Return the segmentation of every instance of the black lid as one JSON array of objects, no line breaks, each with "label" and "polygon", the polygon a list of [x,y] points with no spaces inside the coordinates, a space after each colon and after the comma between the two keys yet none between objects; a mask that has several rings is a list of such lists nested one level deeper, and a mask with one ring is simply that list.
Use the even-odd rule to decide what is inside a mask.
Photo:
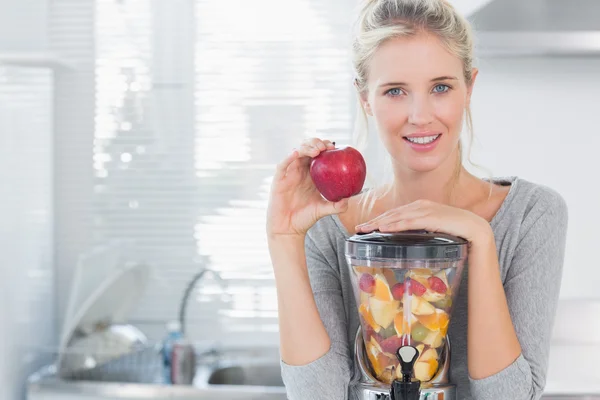
[{"label": "black lid", "polygon": [[468,249],[468,242],[464,239],[444,233],[436,233],[421,230],[392,233],[382,233],[377,231],[370,233],[359,233],[346,240],[345,252],[346,256],[358,259],[392,259],[396,260],[407,259],[421,259],[426,260],[437,259],[456,260],[466,257]]}]

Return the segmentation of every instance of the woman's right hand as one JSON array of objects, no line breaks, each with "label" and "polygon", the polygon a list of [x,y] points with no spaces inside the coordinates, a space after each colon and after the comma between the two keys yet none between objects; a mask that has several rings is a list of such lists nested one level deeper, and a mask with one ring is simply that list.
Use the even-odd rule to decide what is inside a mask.
[{"label": "woman's right hand", "polygon": [[327,215],[335,214],[345,211],[348,205],[348,198],[335,203],[325,200],[314,185],[309,172],[312,159],[318,156],[322,151],[334,149],[334,144],[330,141],[313,138],[302,143],[302,145],[278,165],[272,184],[267,215],[267,233],[269,238],[281,236],[292,236],[303,237],[310,228],[321,218]]}]

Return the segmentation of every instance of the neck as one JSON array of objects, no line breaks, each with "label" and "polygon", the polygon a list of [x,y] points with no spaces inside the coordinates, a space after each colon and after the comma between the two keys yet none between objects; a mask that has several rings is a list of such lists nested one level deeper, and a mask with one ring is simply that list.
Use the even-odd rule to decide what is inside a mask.
[{"label": "neck", "polygon": [[390,188],[389,198],[394,206],[399,206],[419,200],[430,200],[438,203],[456,206],[469,200],[465,198],[465,194],[472,193],[472,190],[464,190],[468,188],[475,189],[479,180],[465,169],[457,160],[458,156],[454,157],[450,157],[444,163],[434,170],[425,172],[419,172],[398,166],[394,167],[394,180]]}]

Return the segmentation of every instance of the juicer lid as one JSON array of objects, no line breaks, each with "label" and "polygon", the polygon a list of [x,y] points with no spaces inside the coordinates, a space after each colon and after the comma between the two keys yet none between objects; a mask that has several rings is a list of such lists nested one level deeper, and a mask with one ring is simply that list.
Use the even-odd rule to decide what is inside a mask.
[{"label": "juicer lid", "polygon": [[345,249],[346,256],[358,259],[387,259],[400,260],[404,259],[411,260],[457,260],[467,257],[468,241],[462,238],[443,233],[437,233],[420,230],[412,230],[403,232],[389,233],[382,233],[378,231],[367,233],[359,233],[347,239]]}]

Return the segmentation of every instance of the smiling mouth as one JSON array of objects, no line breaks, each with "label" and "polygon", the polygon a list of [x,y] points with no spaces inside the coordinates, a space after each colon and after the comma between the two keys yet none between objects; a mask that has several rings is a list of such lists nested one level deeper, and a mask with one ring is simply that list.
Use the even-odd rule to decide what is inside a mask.
[{"label": "smiling mouth", "polygon": [[424,145],[432,143],[437,140],[438,140],[441,135],[442,134],[437,134],[435,135],[419,137],[403,137],[403,139],[411,143]]}]

